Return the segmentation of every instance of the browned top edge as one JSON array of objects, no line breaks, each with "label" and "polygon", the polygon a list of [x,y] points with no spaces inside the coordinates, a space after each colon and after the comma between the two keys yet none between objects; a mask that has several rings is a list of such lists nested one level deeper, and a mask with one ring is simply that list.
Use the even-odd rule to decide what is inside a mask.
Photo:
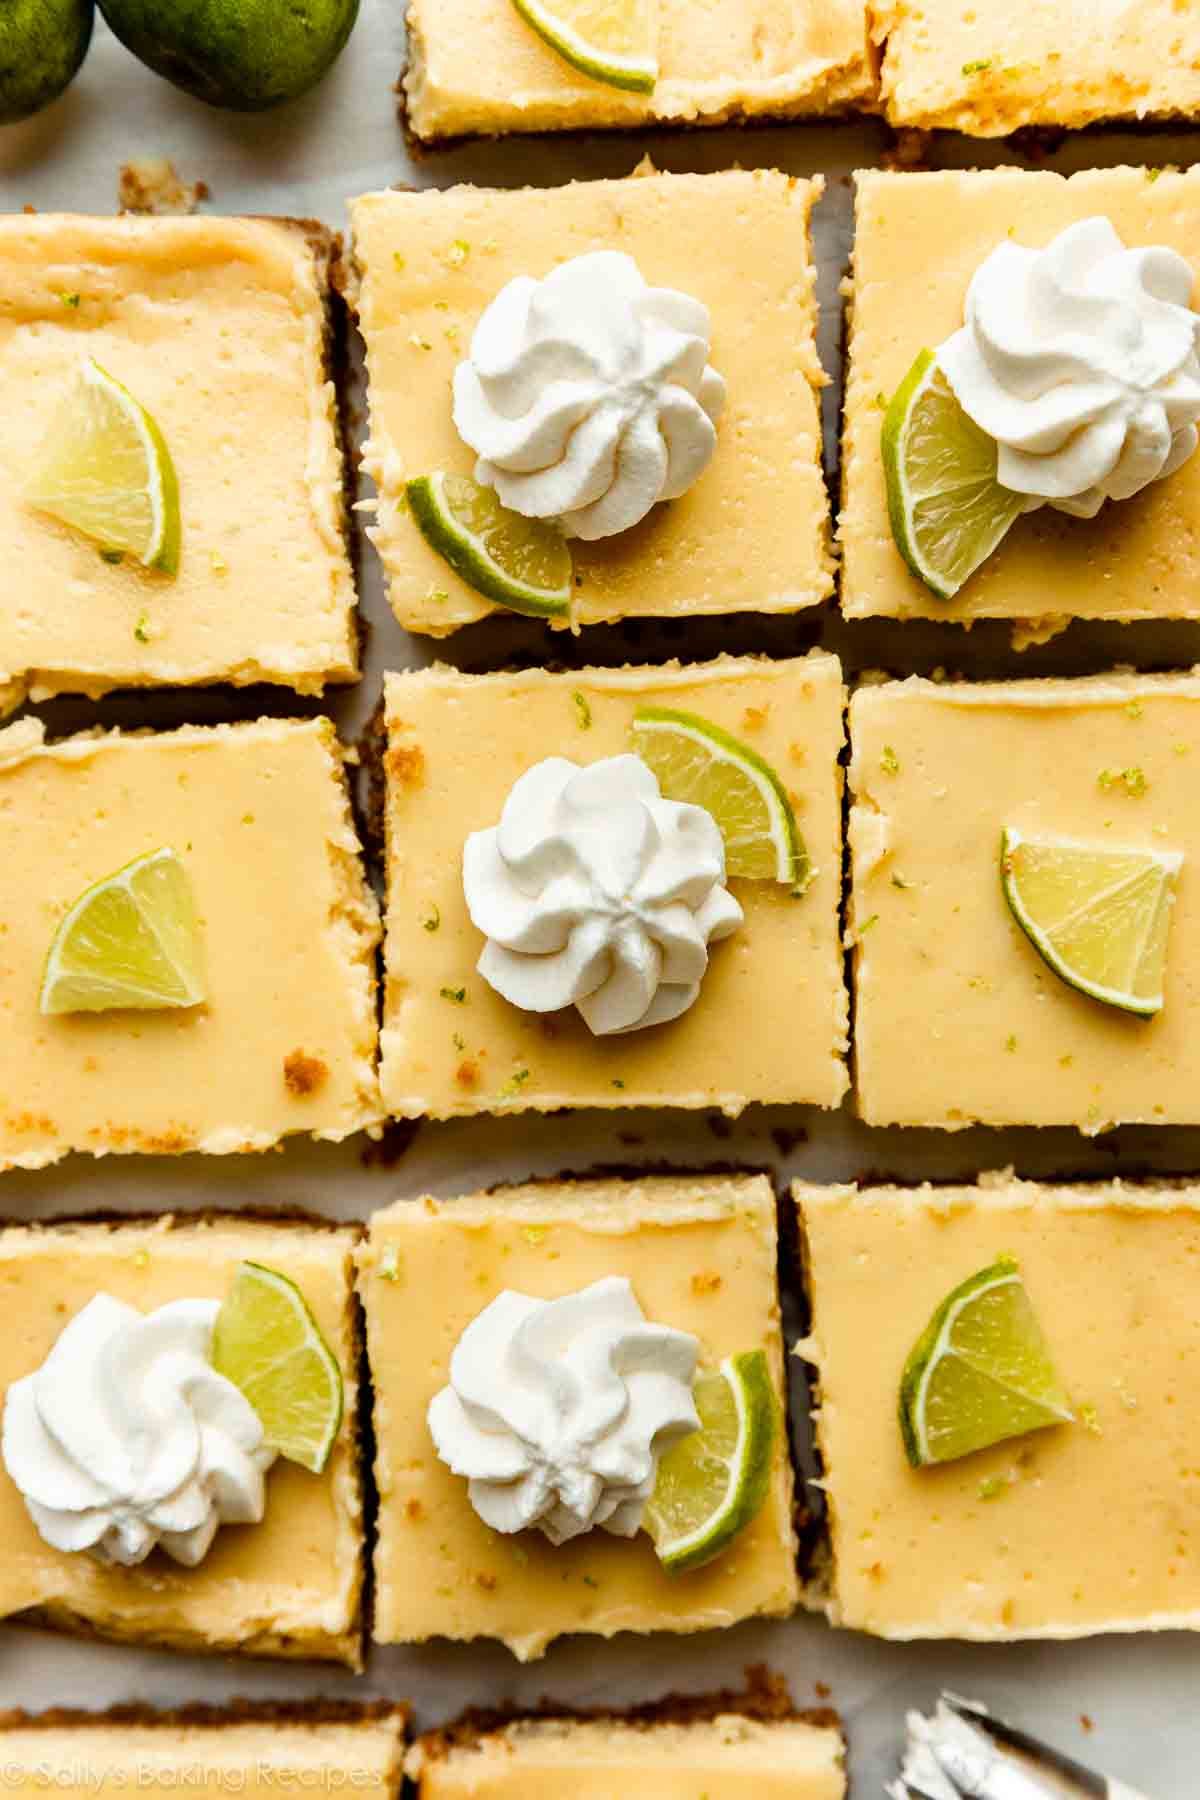
[{"label": "browned top edge", "polygon": [[408,1703],[377,1700],[368,1702],[322,1700],[284,1701],[236,1699],[223,1706],[196,1703],[161,1710],[142,1703],[120,1704],[98,1714],[80,1708],[56,1707],[36,1714],[15,1708],[0,1712],[0,1732],[23,1729],[60,1730],[98,1726],[107,1730],[141,1725],[175,1729],[187,1727],[218,1728],[245,1724],[356,1725],[393,1721],[406,1732],[412,1713]]},{"label": "browned top edge", "polygon": [[667,1725],[707,1724],[722,1716],[734,1715],[764,1723],[798,1723],[834,1730],[845,1740],[840,1717],[833,1708],[795,1709],[785,1678],[761,1663],[747,1668],[745,1690],[726,1690],[700,1695],[673,1695],[623,1711],[605,1708],[568,1708],[545,1699],[535,1712],[517,1709],[469,1709],[453,1722],[419,1737],[419,1745],[427,1759],[439,1760],[454,1751],[475,1748],[484,1738],[513,1724],[533,1720],[620,1724],[644,1731]]}]

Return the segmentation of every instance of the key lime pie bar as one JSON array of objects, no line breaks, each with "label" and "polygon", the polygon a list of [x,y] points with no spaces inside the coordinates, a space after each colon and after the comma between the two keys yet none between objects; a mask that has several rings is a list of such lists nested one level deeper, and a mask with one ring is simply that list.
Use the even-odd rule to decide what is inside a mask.
[{"label": "key lime pie bar", "polygon": [[165,1711],[126,1705],[97,1715],[63,1708],[36,1715],[14,1712],[0,1715],[0,1746],[7,1790],[23,1797],[51,1790],[72,1800],[100,1791],[136,1791],[166,1795],[189,1789],[255,1795],[284,1791],[352,1789],[389,1800],[399,1800],[407,1720],[404,1708],[346,1703],[280,1704],[262,1703],[216,1708],[194,1706]]},{"label": "key lime pie bar", "polygon": [[837,658],[819,653],[787,662],[733,658],[694,667],[477,676],[440,668],[387,678],[388,895],[382,1080],[387,1111],[407,1118],[564,1106],[715,1106],[734,1114],[754,1099],[836,1106],[845,1090],[846,1007],[839,928],[843,687]]},{"label": "key lime pie bar", "polygon": [[1190,1402],[1200,1368],[1200,1317],[1194,1304],[1192,1271],[1200,1251],[1200,1190],[1188,1185],[1040,1186],[999,1174],[976,1186],[917,1189],[797,1186],[811,1322],[799,1353],[815,1370],[816,1425],[828,1506],[829,1549],[810,1596],[834,1623],[892,1638],[1066,1638],[1101,1632],[1200,1627],[1200,1560],[1191,1528],[1197,1484]]},{"label": "key lime pie bar", "polygon": [[753,1684],[748,1692],[670,1699],[623,1714],[543,1712],[531,1717],[473,1715],[418,1740],[407,1761],[420,1800],[452,1800],[466,1796],[493,1800],[608,1800],[619,1789],[658,1800],[692,1800],[698,1793],[714,1800],[844,1800],[844,1743],[836,1716],[830,1712],[796,1713],[783,1683],[764,1670],[751,1670]]},{"label": "key lime pie bar", "polygon": [[1200,843],[1195,804],[1195,760],[1200,754],[1200,676],[1195,673],[969,685],[912,680],[861,689],[851,700],[851,923],[856,971],[856,1059],[859,1110],[868,1123],[941,1126],[1073,1124],[1092,1134],[1119,1122],[1196,1123],[1200,1115],[1191,1051],[1200,1022],[1200,949],[1193,912]]},{"label": "key lime pie bar", "polygon": [[1195,120],[1200,113],[1200,18],[1193,7],[1175,0],[1137,0],[1137,4],[1093,5],[1086,0],[1039,0],[1037,5],[1015,6],[1003,0],[874,0],[875,30],[887,45],[881,71],[885,113],[893,124],[920,128],[941,127],[983,137],[1001,137],[1027,126],[1083,127],[1104,120]]},{"label": "key lime pie bar", "polygon": [[352,1230],[215,1215],[191,1220],[10,1227],[0,1232],[0,1288],[7,1324],[0,1352],[3,1436],[0,1470],[0,1615],[134,1643],[359,1663],[363,1544],[356,1434],[356,1319],[351,1272]]},{"label": "key lime pie bar", "polygon": [[774,1194],[765,1178],[678,1178],[545,1183],[450,1201],[403,1201],[374,1216],[358,1261],[374,1393],[379,1509],[374,1636],[383,1643],[496,1637],[526,1661],[563,1633],[688,1632],[789,1613],[797,1602],[791,1468],[784,1427]]},{"label": "key lime pie bar", "polygon": [[598,70],[592,75],[553,47],[557,21],[570,30],[570,15],[582,9],[549,0],[518,6],[511,0],[410,0],[408,11],[408,64],[402,90],[408,127],[418,142],[432,144],[467,135],[631,127],[657,122],[692,125],[717,124],[733,118],[794,118],[837,112],[866,102],[875,91],[875,63],[864,0],[807,0],[781,7],[772,0],[721,0],[700,10],[686,0],[665,0],[628,11],[645,36],[644,56],[633,70],[598,67],[581,44],[574,55]]},{"label": "key lime pie bar", "polygon": [[633,616],[684,617],[702,613],[792,612],[823,601],[832,588],[816,391],[826,380],[817,361],[808,217],[822,185],[766,171],[664,176],[647,171],[625,180],[501,192],[474,188],[370,194],[352,203],[358,312],[367,352],[371,423],[363,464],[379,488],[373,538],[385,564],[392,606],[405,628],[441,637],[505,604],[563,627]]},{"label": "key lime pie bar", "polygon": [[0,632],[0,675],[9,704],[75,690],[94,696],[128,685],[273,682],[310,694],[357,676],[354,586],[344,536],[344,465],[330,368],[329,274],[333,243],[321,228],[270,220],[23,215],[0,219],[0,525],[6,549],[7,600]]},{"label": "key lime pie bar", "polygon": [[843,607],[850,617],[1004,618],[1015,621],[1021,641],[1037,640],[1076,618],[1195,618],[1199,611],[1194,524],[1200,512],[1200,456],[1195,454],[1200,416],[1200,315],[1194,310],[1200,258],[1200,173],[1116,168],[1072,175],[1013,171],[859,174],[840,530],[844,556]]},{"label": "key lime pie bar", "polygon": [[87,734],[48,746],[32,720],[11,726],[0,737],[0,993],[5,1023],[0,1091],[0,1166],[40,1167],[68,1153],[266,1150],[289,1132],[339,1139],[376,1123],[374,952],[378,934],[374,901],[365,883],[342,770],[343,754],[329,721],[256,723],[150,734]]}]

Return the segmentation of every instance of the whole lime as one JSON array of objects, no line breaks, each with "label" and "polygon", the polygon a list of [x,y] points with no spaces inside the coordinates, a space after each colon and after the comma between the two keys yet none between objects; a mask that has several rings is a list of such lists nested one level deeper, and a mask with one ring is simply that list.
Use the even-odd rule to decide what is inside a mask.
[{"label": "whole lime", "polygon": [[82,63],[91,40],[94,18],[94,0],[6,0],[0,7],[0,123],[14,123],[39,111],[66,90]]},{"label": "whole lime", "polygon": [[261,111],[305,93],[325,75],[346,43],[357,17],[359,0],[100,0],[101,11],[115,35],[144,63],[183,90],[212,105],[240,111]]}]

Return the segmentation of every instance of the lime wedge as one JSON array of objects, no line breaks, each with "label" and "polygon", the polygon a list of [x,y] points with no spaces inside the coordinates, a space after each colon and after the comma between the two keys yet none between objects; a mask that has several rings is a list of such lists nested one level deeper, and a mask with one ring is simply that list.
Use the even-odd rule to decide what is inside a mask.
[{"label": "lime wedge", "polygon": [[761,1510],[768,1492],[778,1420],[778,1403],[765,1352],[755,1350],[728,1357],[718,1370],[699,1375],[693,1393],[702,1428],[671,1447],[660,1461],[654,1492],[646,1508],[643,1524],[653,1539],[662,1564],[673,1573],[697,1569],[720,1555]]},{"label": "lime wedge", "polygon": [[658,778],[662,794],[671,800],[699,805],[712,814],[724,837],[728,876],[776,881],[800,888],[807,886],[813,874],[789,799],[775,771],[756,752],[707,719],[687,712],[647,707],[637,711],[632,728],[633,747]]},{"label": "lime wedge", "polygon": [[42,1014],[106,1011],[125,1008],[148,1010],[195,1006],[205,999],[201,937],[190,880],[174,849],[163,848],[142,856],[85,891],[61,920],[47,956],[39,1002]]},{"label": "lime wedge", "polygon": [[1072,987],[1101,1002],[1144,1017],[1161,1012],[1168,936],[1182,854],[1176,852],[1098,847],[1053,837],[1032,838],[1011,827],[1002,834],[1001,876],[1006,899],[1015,919],[1051,969]]},{"label": "lime wedge", "polygon": [[658,77],[659,0],[512,0],[521,17],[574,68],[608,85],[639,93],[652,93]]},{"label": "lime wedge", "polygon": [[1024,508],[1026,499],[1001,486],[996,479],[997,451],[995,441],[975,425],[959,405],[932,352],[922,350],[888,406],[882,426],[882,450],[891,527],[898,548],[912,572],[941,599],[952,599],[971,575],[992,554]]},{"label": "lime wedge", "polygon": [[1074,1420],[1069,1400],[1057,1375],[1015,1260],[1003,1257],[963,1282],[942,1302],[908,1358],[900,1385],[900,1424],[908,1460],[915,1467],[952,1461],[1013,1437]]},{"label": "lime wedge", "polygon": [[427,541],[471,587],[493,601],[528,616],[562,618],[569,616],[573,589],[573,567],[570,552],[560,530],[545,521],[528,519],[502,506],[494,491],[465,476],[440,473],[408,481],[406,493],[412,515]]},{"label": "lime wedge", "polygon": [[344,1403],[342,1373],[296,1285],[283,1275],[258,1263],[242,1263],[217,1318],[212,1343],[212,1365],[244,1394],[262,1422],[266,1444],[285,1458],[317,1474],[324,1469],[341,1425]]},{"label": "lime wedge", "polygon": [[174,576],[179,562],[181,528],[178,482],[172,460],[159,426],[128,390],[90,358],[80,365],[52,420],[24,490],[27,502],[115,553],[127,554],[146,566]]}]

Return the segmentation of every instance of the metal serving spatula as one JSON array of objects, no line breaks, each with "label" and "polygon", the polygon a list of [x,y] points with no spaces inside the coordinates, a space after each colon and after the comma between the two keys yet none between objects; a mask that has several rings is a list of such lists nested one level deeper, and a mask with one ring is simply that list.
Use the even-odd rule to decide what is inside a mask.
[{"label": "metal serving spatula", "polygon": [[1151,1800],[1126,1785],[1089,1770],[1071,1758],[1027,1734],[992,1717],[984,1706],[945,1692],[930,1718],[914,1712],[907,1719],[908,1739],[901,1777],[888,1790],[893,1800]]}]

